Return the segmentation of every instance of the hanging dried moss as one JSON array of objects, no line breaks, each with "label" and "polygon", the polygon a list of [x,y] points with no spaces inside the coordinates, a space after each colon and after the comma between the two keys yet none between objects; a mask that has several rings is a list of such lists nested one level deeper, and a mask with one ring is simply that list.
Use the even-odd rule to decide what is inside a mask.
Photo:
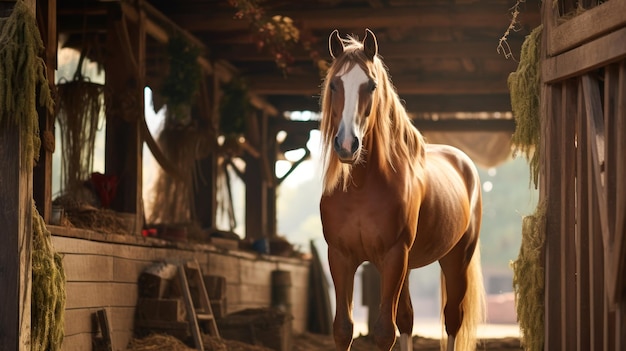
[{"label": "hanging dried moss", "polygon": [[[45,64],[39,55],[44,49],[35,19],[26,4],[21,0],[16,2],[10,17],[0,19],[0,127],[10,123],[15,123],[19,125],[23,142],[23,158],[21,164],[28,169],[33,168],[33,162],[38,159],[40,144],[37,105],[45,106],[49,111],[53,111],[53,101],[45,72]],[[39,93],[39,101],[36,100]]]},{"label": "hanging dried moss", "polygon": [[189,121],[190,116],[191,106],[198,90],[202,75],[202,72],[197,60],[201,52],[200,49],[192,45],[180,35],[173,35],[168,42],[169,73],[164,82],[161,90],[161,94],[164,98],[167,106],[167,117],[184,124]]},{"label": "hanging dried moss", "polygon": [[55,351],[61,349],[64,336],[64,318],[66,297],[65,288],[65,275],[62,263],[62,257],[54,251],[51,240],[51,235],[47,228],[43,219],[39,214],[33,202],[32,208],[33,218],[32,226],[33,238],[32,261],[32,285],[31,318],[32,325],[31,332],[31,350],[36,351]]},{"label": "hanging dried moss", "polygon": [[240,78],[234,78],[230,81],[221,85],[223,94],[220,100],[219,110],[220,118],[220,132],[227,137],[232,136],[238,136],[246,133],[246,119],[248,115],[254,111],[253,107],[250,102],[248,95],[248,89],[244,80]]},{"label": "hanging dried moss", "polygon": [[178,171],[182,178],[175,177],[160,169],[158,178],[153,188],[152,211],[149,217],[149,223],[156,224],[189,223],[194,212],[193,205],[193,197],[192,193],[194,178],[196,171],[196,162],[199,152],[206,149],[206,135],[195,128],[177,128],[172,124],[168,122],[159,135],[158,142],[161,149],[166,157]]},{"label": "hanging dried moss", "polygon": [[515,291],[517,316],[522,337],[522,342],[526,351],[542,351],[544,342],[544,265],[542,257],[545,234],[545,204],[541,203],[537,207],[534,214],[524,217],[522,231],[522,242],[518,258],[511,264],[514,272],[513,285]]},{"label": "hanging dried moss", "polygon": [[510,93],[512,111],[516,122],[516,129],[512,137],[512,142],[517,150],[525,154],[530,164],[532,179],[536,188],[538,183],[540,148],[540,89],[541,85],[540,56],[542,26],[537,26],[526,38],[522,46],[520,61],[516,71],[510,74],[508,78],[508,85]]}]

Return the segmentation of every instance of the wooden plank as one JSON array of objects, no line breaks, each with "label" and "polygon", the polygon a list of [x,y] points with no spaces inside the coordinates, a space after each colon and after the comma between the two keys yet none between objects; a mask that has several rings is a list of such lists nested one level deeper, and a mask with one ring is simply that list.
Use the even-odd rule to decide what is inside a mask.
[{"label": "wooden plank", "polygon": [[58,252],[66,254],[83,254],[106,255],[106,256],[149,261],[156,261],[174,257],[178,259],[192,259],[197,258],[201,264],[206,263],[207,258],[206,254],[184,249],[129,245],[99,242],[81,239],[53,236],[52,241],[55,248]]},{"label": "wooden plank", "polygon": [[[92,308],[65,309],[64,330],[66,337],[84,333],[95,333],[93,321],[94,315],[102,306]],[[127,331],[133,331],[134,325],[135,307],[112,307],[106,306],[108,316],[111,326],[111,330],[115,333]]]},{"label": "wooden plank", "polygon": [[105,309],[101,309],[96,312],[96,314],[99,327],[102,337],[102,345],[105,351],[112,351],[113,349],[112,345],[111,330],[108,317],[107,318],[107,313]]},{"label": "wooden plank", "polygon": [[[622,180],[626,179],[626,160],[622,151],[626,149],[626,61],[622,61],[619,65],[619,69],[613,72],[613,76],[618,81],[614,83],[612,93],[615,98],[615,104],[616,110],[614,115],[615,123],[614,127],[615,133],[615,149],[612,151],[616,153],[616,161],[614,178],[616,185],[615,192],[616,196],[615,203],[615,224],[613,238],[615,250],[615,254],[613,263],[615,275],[615,284],[616,290],[612,292],[615,296],[615,300],[622,304],[621,308],[626,309],[626,267],[626,183]],[[621,324],[626,325],[626,320],[621,320]]]},{"label": "wooden plank", "polygon": [[[613,267],[608,263],[611,262],[614,254],[614,248],[610,239],[610,230],[607,207],[608,205],[606,190],[602,182],[602,175],[601,164],[605,162],[606,158],[604,153],[605,149],[605,130],[599,88],[596,80],[589,75],[582,76],[582,83],[584,94],[590,141],[589,142],[593,161],[594,175],[594,183],[597,190],[597,204],[599,208],[600,222],[605,253],[605,265],[604,263],[605,276],[604,280],[607,291],[614,291],[615,287],[615,280],[608,278],[614,276]],[[608,294],[608,302],[609,306],[614,306],[616,301],[614,294]]]},{"label": "wooden plank", "polygon": [[551,83],[585,73],[595,69],[626,57],[626,28],[622,28],[597,39],[554,57],[547,58],[541,63],[542,71],[542,78],[545,83]]},{"label": "wooden plank", "polygon": [[113,257],[108,256],[73,254],[65,254],[63,257],[63,265],[65,272],[67,282],[78,281],[103,281],[107,282],[113,280]]},{"label": "wooden plank", "polygon": [[549,37],[550,43],[550,50],[548,54],[552,56],[559,54],[598,37],[617,28],[626,26],[626,17],[623,16],[626,12],[626,0],[612,0],[605,2],[585,11],[555,27],[552,31]]},{"label": "wooden plank", "polygon": [[66,286],[66,292],[67,296],[66,309],[83,308],[95,308],[103,306],[120,307],[133,307],[136,305],[138,296],[138,288],[136,284],[108,282],[69,282]]},{"label": "wooden plank", "polygon": [[[592,284],[591,239],[589,215],[591,202],[589,198],[589,169],[586,156],[588,152],[587,131],[584,109],[581,98],[582,92],[579,88],[576,116],[577,145],[576,172],[576,245],[578,258],[576,268],[578,273],[577,296],[577,313],[576,317],[577,323],[577,349],[581,351],[597,349],[591,346],[593,333],[597,330],[597,322],[591,318],[591,311],[592,307],[591,296]],[[588,323],[589,329],[583,326]]]},{"label": "wooden plank", "polygon": [[560,190],[561,174],[560,166],[562,157],[558,146],[562,143],[561,136],[562,122],[560,118],[561,96],[560,86],[549,85],[545,87],[544,99],[542,99],[545,121],[542,127],[543,134],[541,138],[544,142],[545,172],[545,180],[542,184],[542,189],[546,202],[546,229],[545,252],[545,317],[544,322],[546,327],[545,340],[545,350],[563,350],[563,319],[561,307],[562,296],[561,283],[562,265],[561,230],[560,212],[562,207]]},{"label": "wooden plank", "polygon": [[556,117],[560,119],[560,130],[561,134],[559,147],[561,156],[560,164],[561,176],[560,188],[561,204],[561,220],[560,245],[562,250],[561,257],[562,270],[561,275],[561,289],[562,293],[561,306],[563,315],[561,332],[564,344],[563,349],[575,350],[577,346],[576,340],[577,334],[570,331],[576,330],[576,316],[578,307],[576,303],[577,298],[576,293],[577,278],[576,269],[575,228],[575,205],[576,201],[575,184],[575,160],[576,155],[575,144],[575,121],[571,121],[570,116],[576,115],[578,92],[576,81],[569,81],[562,84],[562,91],[560,114]]},{"label": "wooden plank", "polygon": [[62,351],[89,351],[93,350],[92,344],[92,340],[95,333],[84,333],[82,334],[78,334],[65,337],[63,341]]},{"label": "wooden plank", "polygon": [[582,142],[586,145],[586,152],[584,156],[587,172],[586,176],[588,204],[587,208],[588,224],[587,232],[590,237],[590,245],[589,250],[591,266],[590,286],[591,284],[590,298],[591,302],[590,317],[593,321],[591,339],[592,350],[603,350],[605,325],[604,314],[606,296],[604,288],[604,250],[602,240],[602,232],[599,218],[600,216],[598,206],[596,206],[598,189],[594,186],[593,179],[594,175],[592,151],[589,145],[589,139],[586,119],[589,118],[586,113],[583,99],[581,98],[579,104],[579,112],[578,112],[585,124],[585,133],[581,135],[581,139],[586,139]]},{"label": "wooden plank", "polygon": [[65,254],[63,258],[63,262],[68,282],[72,281],[95,282],[117,282],[136,283],[140,274],[155,261],[151,260],[140,260],[115,257],[103,255],[81,254]]},{"label": "wooden plank", "polygon": [[260,306],[269,306],[271,302],[271,288],[269,284],[265,285],[243,284],[239,286],[239,290],[241,295],[246,297],[244,301],[248,303],[256,304]]}]

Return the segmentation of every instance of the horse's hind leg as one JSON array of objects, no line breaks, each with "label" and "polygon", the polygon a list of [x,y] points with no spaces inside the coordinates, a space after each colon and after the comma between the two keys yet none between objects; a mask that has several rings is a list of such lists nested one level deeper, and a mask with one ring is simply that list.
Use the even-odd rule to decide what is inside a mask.
[{"label": "horse's hind leg", "polygon": [[[455,351],[455,339],[463,321],[463,313],[461,305],[467,289],[467,280],[466,275],[467,265],[463,263],[464,250],[459,249],[461,245],[457,245],[446,257],[440,260],[440,264],[443,272],[443,277],[442,282],[446,285],[441,287],[445,290],[445,298],[444,315],[446,332],[448,336],[447,345],[447,351]],[[458,253],[453,251],[459,251]]]},{"label": "horse's hind leg", "polygon": [[413,347],[411,339],[413,327],[414,317],[409,288],[409,272],[407,270],[398,302],[396,322],[400,335],[400,351],[408,351],[413,350]]},{"label": "horse's hind leg", "polygon": [[474,249],[479,250],[477,246],[477,239],[467,235],[444,257],[439,262],[442,269],[445,286],[441,286],[445,294],[444,314],[446,331],[448,335],[447,351],[458,350],[475,350],[476,345],[475,334],[476,327],[483,315],[484,299],[484,294],[480,264],[480,257],[478,253],[474,253]]},{"label": "horse's hind leg", "polygon": [[330,269],[335,288],[336,300],[336,311],[333,326],[333,332],[336,348],[338,350],[349,350],[352,342],[353,329],[352,310],[354,282],[354,277],[358,264],[356,264],[344,256],[340,251],[329,246],[328,251],[328,257]]}]

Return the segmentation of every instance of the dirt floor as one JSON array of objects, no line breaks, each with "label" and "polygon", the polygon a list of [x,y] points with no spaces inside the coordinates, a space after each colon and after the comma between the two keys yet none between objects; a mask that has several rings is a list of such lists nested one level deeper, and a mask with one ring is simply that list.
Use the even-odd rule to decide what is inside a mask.
[{"label": "dirt floor", "polygon": [[[134,339],[127,351],[194,351],[190,347],[172,336],[154,334],[142,339]],[[291,351],[335,351],[332,336],[306,333],[293,336]],[[274,351],[270,348],[226,339],[217,339],[204,334],[203,343],[206,351]],[[483,339],[476,350],[502,351],[523,350],[518,338]],[[439,351],[439,340],[413,336],[413,351]],[[362,336],[355,339],[352,345],[351,351],[379,351],[368,336]],[[398,342],[392,350],[396,351],[400,348]]]},{"label": "dirt floor", "polygon": [[[293,351],[334,351],[334,343],[332,337],[328,336],[312,334],[303,334],[294,337]],[[477,350],[502,351],[523,350],[521,346],[519,338],[504,338],[500,339],[491,339],[481,340]],[[413,351],[439,351],[440,340],[436,339],[424,338],[417,336],[413,336]],[[378,351],[378,350],[368,336],[362,336],[355,339],[352,346],[351,351]],[[399,342],[393,348],[394,351],[399,350]]]}]

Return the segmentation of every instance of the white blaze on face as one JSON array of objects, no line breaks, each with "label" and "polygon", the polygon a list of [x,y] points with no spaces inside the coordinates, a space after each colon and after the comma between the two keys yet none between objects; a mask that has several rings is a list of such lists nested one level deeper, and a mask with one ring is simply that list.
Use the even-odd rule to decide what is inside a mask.
[{"label": "white blaze on face", "polygon": [[358,64],[354,64],[350,70],[346,72],[347,65],[339,74],[343,83],[344,91],[344,107],[342,117],[343,131],[346,134],[339,140],[342,140],[342,147],[348,150],[350,150],[355,136],[361,138],[362,133],[356,126],[355,119],[358,113],[359,98],[360,86],[368,82],[369,78],[362,68]]}]

